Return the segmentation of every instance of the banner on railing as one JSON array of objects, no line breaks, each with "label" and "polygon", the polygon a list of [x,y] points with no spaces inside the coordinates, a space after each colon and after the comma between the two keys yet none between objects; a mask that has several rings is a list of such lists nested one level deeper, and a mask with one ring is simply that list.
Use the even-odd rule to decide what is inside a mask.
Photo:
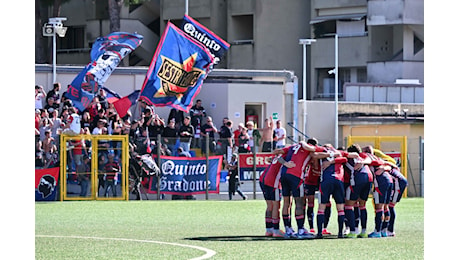
[{"label": "banner on railing", "polygon": [[[246,154],[239,154],[239,165],[240,181],[244,181],[253,180],[254,160],[254,155],[250,153]],[[260,176],[266,167],[270,165],[269,158],[273,157],[273,153],[257,153],[256,156],[255,160],[256,168],[256,179],[259,179]]]},{"label": "banner on railing", "polygon": [[[205,194],[207,185],[208,189],[208,193],[219,193],[220,174],[222,162],[222,156],[210,156],[209,158],[208,181],[206,181],[206,157],[195,158],[183,157],[161,156],[161,162],[160,167],[162,174],[160,178],[160,192],[164,194],[181,195],[186,195]],[[156,194],[158,189],[156,177],[151,177],[148,193]]]},{"label": "banner on railing", "polygon": [[53,167],[55,168],[37,169],[35,171],[35,201],[55,201],[57,198],[57,186],[59,178],[59,167]]}]

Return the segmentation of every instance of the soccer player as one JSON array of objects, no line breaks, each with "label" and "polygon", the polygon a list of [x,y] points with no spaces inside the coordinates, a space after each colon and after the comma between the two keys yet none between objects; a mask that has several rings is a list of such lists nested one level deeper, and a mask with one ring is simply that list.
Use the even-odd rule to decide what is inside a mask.
[{"label": "soccer player", "polygon": [[281,155],[277,155],[271,159],[271,163],[264,171],[261,175],[259,179],[259,183],[265,199],[267,206],[265,215],[266,231],[265,236],[284,237],[284,232],[279,229],[280,218],[280,214],[279,210],[280,208],[281,194],[281,185],[279,181],[280,175],[280,170],[283,165],[288,168],[294,167],[296,165],[291,161],[287,163]]},{"label": "soccer player", "polygon": [[391,166],[387,165],[383,160],[378,157],[374,155],[373,146],[367,146],[362,149],[372,160],[370,167],[374,175],[374,189],[373,193],[375,208],[375,228],[373,232],[367,235],[371,238],[379,238],[386,235],[386,233],[382,232],[384,216],[384,208],[389,206],[391,192],[393,185],[393,181],[391,176],[388,172],[391,170]]},{"label": "soccer player", "polygon": [[[304,207],[307,206],[306,211],[306,215],[310,229],[309,233],[315,233],[314,226],[314,208],[315,192],[319,190],[319,179],[321,175],[322,171],[319,159],[315,157],[316,158],[312,158],[309,163],[307,168],[307,172],[304,183]],[[332,234],[327,230],[327,226],[329,221],[331,210],[331,204],[327,203],[325,211],[325,218],[324,227],[322,231],[323,236]],[[309,138],[306,143],[313,145],[317,147],[318,142],[316,138]],[[325,151],[327,149],[321,148]],[[315,155],[319,155],[316,152]],[[340,153],[337,154],[340,155]]]},{"label": "soccer player", "polygon": [[391,193],[389,207],[390,218],[389,220],[387,234],[388,236],[393,237],[395,236],[394,227],[395,220],[396,216],[395,206],[400,200],[407,186],[407,180],[399,170],[399,168],[395,165],[391,168],[390,174],[393,178],[393,189]]},{"label": "soccer player", "polygon": [[[316,237],[321,239],[323,236],[322,231],[325,219],[324,210],[325,212],[326,205],[330,200],[330,196],[332,195],[335,201],[338,215],[338,238],[343,238],[343,229],[345,217],[344,208],[345,197],[344,186],[344,172],[342,164],[347,162],[347,158],[357,158],[359,154],[339,151],[334,148],[329,144],[324,145],[330,155],[326,159],[322,159],[321,162],[323,171],[320,180],[320,185],[319,190],[321,196],[317,214],[317,227],[318,229]],[[334,157],[334,153],[341,152],[342,156],[340,157]]]},{"label": "soccer player", "polygon": [[[311,238],[314,236],[308,232],[304,227],[305,217],[303,201],[304,194],[303,187],[304,176],[305,168],[311,158],[310,153],[317,151],[320,152],[324,150],[318,148],[303,141],[300,142],[289,147],[285,159],[287,161],[292,161],[295,163],[295,167],[290,168],[284,167],[281,168],[281,175],[280,179],[282,187],[283,203],[283,207],[282,214],[286,232],[285,235],[286,238],[292,237],[303,238]],[[297,235],[292,229],[290,216],[291,202],[291,195],[294,199],[295,203],[295,214],[298,230]]]},{"label": "soccer player", "polygon": [[[371,163],[371,159],[366,154],[362,153],[361,147],[357,144],[352,144],[346,151],[359,153],[360,157],[355,159],[348,159],[345,165],[345,176],[344,180],[345,186],[345,216],[347,221],[347,225],[350,229],[350,232],[344,236],[350,238],[354,238],[358,237],[362,238],[367,236],[366,230],[367,226],[367,216],[366,203],[373,181],[372,173],[367,165]],[[359,213],[358,218],[361,223],[361,233],[358,234],[356,220],[357,218],[354,207],[358,201],[359,209]]]}]

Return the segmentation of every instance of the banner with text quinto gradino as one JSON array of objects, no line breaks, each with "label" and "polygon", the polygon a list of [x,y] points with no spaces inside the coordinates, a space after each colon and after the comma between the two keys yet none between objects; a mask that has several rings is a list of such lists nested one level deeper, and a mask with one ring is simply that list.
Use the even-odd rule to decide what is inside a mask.
[{"label": "banner with text quinto gradino", "polygon": [[[220,174],[222,162],[222,156],[209,156],[209,168],[207,169],[205,157],[196,158],[161,156],[161,162],[159,166],[161,170],[160,184],[160,193],[176,195],[189,195],[202,194],[206,193],[206,185],[208,188],[208,193],[219,193]],[[151,176],[148,193],[156,194],[158,189],[158,178]],[[208,169],[208,179],[206,182],[206,172]]]}]

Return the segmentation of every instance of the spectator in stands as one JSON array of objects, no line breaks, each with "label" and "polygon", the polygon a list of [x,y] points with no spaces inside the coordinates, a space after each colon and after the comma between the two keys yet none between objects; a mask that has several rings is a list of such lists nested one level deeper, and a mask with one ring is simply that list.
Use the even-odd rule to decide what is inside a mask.
[{"label": "spectator in stands", "polygon": [[233,131],[234,141],[234,146],[238,148],[239,146],[239,142],[238,137],[239,137],[241,133],[243,128],[245,127],[243,123],[239,123],[237,129]]},{"label": "spectator in stands", "polygon": [[35,132],[36,142],[40,141],[40,133],[39,128],[40,130],[41,115],[41,111],[40,109],[36,109],[35,112]]},{"label": "spectator in stands", "polygon": [[182,125],[182,124],[184,120],[184,112],[175,108],[172,108],[168,116],[168,122],[172,119],[174,118],[175,120],[175,126],[178,131]]},{"label": "spectator in stands", "polygon": [[108,162],[105,164],[104,169],[106,175],[105,184],[105,192],[103,196],[108,197],[109,190],[112,190],[112,193],[115,198],[117,195],[117,189],[116,184],[118,176],[117,176],[121,169],[120,164],[116,161],[114,159],[114,154],[109,152],[108,157]]},{"label": "spectator in stands", "polygon": [[50,97],[53,98],[54,101],[53,104],[56,104],[58,109],[59,109],[60,101],[60,96],[61,84],[58,82],[57,82],[53,84],[53,89],[48,92],[46,98],[47,101]]},{"label": "spectator in stands", "polygon": [[45,110],[49,110],[51,108],[55,109],[59,109],[59,105],[55,103],[54,98],[52,97],[48,97],[46,100],[46,105],[44,107]]},{"label": "spectator in stands", "polygon": [[270,118],[265,119],[264,123],[264,127],[262,131],[262,137],[260,141],[262,142],[262,152],[272,152],[273,148],[273,144],[274,126],[273,118],[271,115]]},{"label": "spectator in stands", "polygon": [[259,141],[261,138],[260,132],[256,129],[254,129],[254,122],[252,121],[248,121],[246,124],[247,130],[248,128],[249,141],[248,143],[250,147],[251,151],[256,151],[255,147],[258,147],[259,143]]},{"label": "spectator in stands", "polygon": [[178,134],[178,133],[175,126],[175,120],[173,117],[168,123],[167,127],[164,128],[162,138],[163,136],[163,141],[166,145],[170,152],[172,156],[176,156],[177,152],[175,148],[177,140]]},{"label": "spectator in stands", "polygon": [[94,116],[92,122],[92,126],[91,124],[90,130],[93,131],[93,129],[97,127],[97,123],[98,124],[100,119],[105,120],[105,122],[108,122],[108,118],[105,114],[105,109],[101,108],[100,110],[99,108],[97,115]]},{"label": "spectator in stands", "polygon": [[184,151],[182,147],[178,147],[178,156],[181,157],[192,157],[190,153],[188,151]]},{"label": "spectator in stands", "polygon": [[47,130],[51,130],[52,128],[52,123],[49,117],[48,111],[44,109],[42,109],[40,115],[40,121],[39,128],[40,136],[40,140],[43,141],[45,137],[45,131]]},{"label": "spectator in stands", "polygon": [[[102,106],[99,101],[99,99],[96,95],[96,97],[94,97],[90,104],[86,109],[86,111],[88,111],[90,115],[91,121],[93,122],[96,116],[97,115],[99,114],[99,110],[102,109]],[[94,125],[89,129],[92,131]],[[97,123],[97,119],[96,122],[93,124]]]},{"label": "spectator in stands", "polygon": [[44,156],[44,151],[42,148],[42,143],[39,139],[35,144],[35,167],[36,169],[40,169],[44,167],[45,163]]},{"label": "spectator in stands", "polygon": [[206,111],[204,107],[202,105],[202,100],[198,99],[197,98],[195,105],[192,106],[190,110],[191,122],[192,126],[194,126],[195,130],[198,126],[199,127],[204,124],[203,120],[206,116]]},{"label": "spectator in stands", "polygon": [[232,149],[234,144],[234,137],[232,131],[232,127],[233,123],[231,120],[227,120],[227,121],[219,134],[220,135],[221,149],[222,149],[221,153],[230,157],[233,151]]},{"label": "spectator in stands", "polygon": [[249,153],[250,151],[249,140],[249,136],[247,132],[247,128],[243,126],[242,126],[240,135],[238,137],[238,144],[239,142],[238,151],[240,153]]},{"label": "spectator in stands", "polygon": [[215,146],[216,148],[215,139],[215,133],[217,133],[217,130],[213,123],[212,118],[213,117],[207,116],[206,118],[206,122],[202,125],[200,133],[201,137],[201,149],[203,154],[205,154],[207,149],[206,144],[206,136],[208,133],[209,137],[209,152],[211,153],[215,153]]},{"label": "spectator in stands", "polygon": [[45,98],[46,95],[42,86],[40,85],[35,85],[35,109],[42,109]]},{"label": "spectator in stands", "polygon": [[98,93],[97,96],[101,105],[102,108],[107,109],[108,109],[109,105],[107,98],[106,91],[102,88],[100,88]]},{"label": "spectator in stands", "polygon": [[87,196],[91,175],[90,176],[91,171],[91,162],[89,156],[85,155],[83,157],[83,165],[82,170],[78,175],[78,179],[80,187],[81,185],[81,190],[79,196],[81,197],[85,197]]},{"label": "spectator in stands", "polygon": [[195,133],[194,128],[191,124],[191,117],[187,115],[184,119],[183,124],[179,129],[179,133],[180,141],[179,146],[183,148],[184,151],[190,151],[191,141]]},{"label": "spectator in stands", "polygon": [[81,128],[84,129],[85,127],[89,127],[87,128],[91,129],[91,120],[92,122],[91,117],[89,111],[84,111],[82,115],[81,122],[80,120],[81,126]]}]

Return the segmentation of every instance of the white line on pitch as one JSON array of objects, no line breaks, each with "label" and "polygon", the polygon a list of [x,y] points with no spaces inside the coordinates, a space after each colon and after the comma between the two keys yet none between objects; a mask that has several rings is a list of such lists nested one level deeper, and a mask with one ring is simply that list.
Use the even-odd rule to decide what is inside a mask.
[{"label": "white line on pitch", "polygon": [[127,239],[129,238],[111,238],[97,237],[75,236],[67,236],[47,235],[36,235],[36,237],[62,238],[86,239],[106,240],[125,241],[132,242],[151,243],[162,244],[176,246],[186,247],[200,250],[206,252],[206,254],[202,256],[196,258],[190,259],[193,260],[198,260],[207,259],[215,255],[216,253],[215,251],[202,247],[198,246],[183,244],[166,242],[149,240]]}]

